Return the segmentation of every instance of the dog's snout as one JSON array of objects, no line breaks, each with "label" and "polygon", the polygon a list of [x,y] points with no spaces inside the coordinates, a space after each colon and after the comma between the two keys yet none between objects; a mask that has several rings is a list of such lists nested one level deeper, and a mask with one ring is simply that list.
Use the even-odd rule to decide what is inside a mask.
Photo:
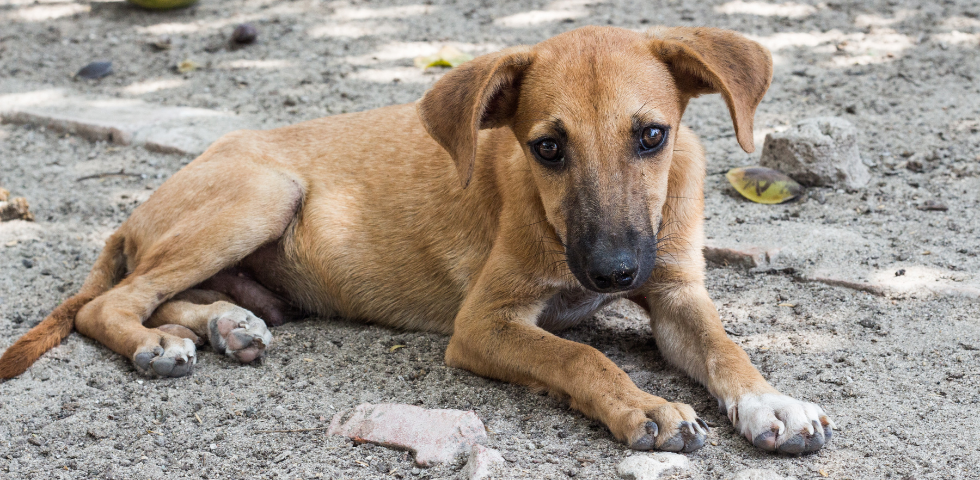
[{"label": "dog's snout", "polygon": [[590,269],[589,277],[597,291],[610,292],[624,290],[632,287],[637,277],[638,263],[636,256],[626,252],[619,252],[601,259],[597,259]]}]

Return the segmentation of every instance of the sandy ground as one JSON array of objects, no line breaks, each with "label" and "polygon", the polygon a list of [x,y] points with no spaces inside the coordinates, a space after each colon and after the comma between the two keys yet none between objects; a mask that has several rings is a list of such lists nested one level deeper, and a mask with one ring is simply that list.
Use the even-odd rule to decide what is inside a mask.
[{"label": "sandy ground", "polygon": [[[730,168],[759,162],[738,149],[724,104],[717,96],[695,100],[684,118],[703,138],[709,154],[706,235],[731,239],[752,228],[804,232],[832,225],[874,241],[871,248],[843,251],[840,245],[801,234],[791,240],[840,259],[841,267],[921,266],[969,276],[980,272],[980,72],[980,8],[973,0],[801,2],[797,3],[638,1],[429,2],[203,1],[196,7],[174,12],[145,12],[118,2],[0,0],[0,95],[63,88],[86,95],[137,98],[160,104],[215,108],[263,118],[269,126],[415,100],[439,74],[416,72],[411,59],[450,43],[476,54],[513,44],[532,43],[577,26],[600,23],[641,30],[652,24],[717,26],[740,30],[774,49],[776,77],[755,121],[760,135],[815,115],[837,115],[851,120],[862,132],[860,147],[874,179],[858,192],[821,190],[799,203],[777,206],[753,205],[737,197],[721,175]],[[475,410],[491,431],[489,443],[506,457],[505,478],[611,478],[619,461],[631,453],[601,426],[548,397],[442,365],[446,336],[396,331],[333,319],[310,319],[274,329],[275,345],[261,365],[243,367],[205,350],[192,377],[160,380],[140,377],[126,359],[75,333],[17,379],[0,384],[0,478],[454,478],[462,463],[415,470],[406,453],[324,436],[323,432],[262,433],[267,430],[325,427],[333,413],[367,400]],[[758,452],[734,432],[708,393],[659,357],[642,313],[619,303],[564,336],[594,345],[623,367],[643,389],[691,405],[715,427],[705,448],[689,456],[693,467],[676,478],[728,478],[745,468],[763,468],[799,478],[980,478],[980,305],[974,298],[916,295],[893,298],[795,280],[792,275],[709,268],[708,285],[729,331],[774,385],[786,393],[822,404],[840,427],[832,443],[815,455],[793,458]],[[155,187],[192,158],[99,143],[25,126],[1,125],[0,130],[0,185],[30,200],[38,221],[0,224],[0,348],[5,348],[78,288],[106,238]],[[254,21],[260,32],[259,44],[235,51],[220,46],[236,23]],[[113,59],[116,73],[100,81],[74,81],[69,76],[90,60]],[[924,212],[913,208],[930,198],[947,204],[947,212]],[[186,58],[202,64],[203,69],[179,75],[171,68]],[[160,52],[145,43],[169,34],[174,48]],[[143,176],[75,179],[120,169]]]}]

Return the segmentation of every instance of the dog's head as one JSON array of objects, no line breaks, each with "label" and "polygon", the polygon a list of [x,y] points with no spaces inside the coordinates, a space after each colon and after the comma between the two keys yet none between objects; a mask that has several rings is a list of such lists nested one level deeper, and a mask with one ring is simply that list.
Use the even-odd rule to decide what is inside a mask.
[{"label": "dog's head", "polygon": [[531,47],[517,47],[479,57],[447,73],[420,101],[417,109],[428,132],[453,157],[464,188],[473,176],[479,128],[509,127],[520,142],[548,220],[564,246],[567,264],[584,288],[605,293],[628,290],[642,285],[653,271],[662,209],[668,194],[668,177],[681,117],[690,98],[707,93],[721,93],[729,107],[739,144],[748,152],[754,151],[752,129],[754,112],[771,82],[772,64],[769,52],[758,44],[730,31],[706,28],[655,28],[644,34],[611,27],[587,27],[568,32]]}]

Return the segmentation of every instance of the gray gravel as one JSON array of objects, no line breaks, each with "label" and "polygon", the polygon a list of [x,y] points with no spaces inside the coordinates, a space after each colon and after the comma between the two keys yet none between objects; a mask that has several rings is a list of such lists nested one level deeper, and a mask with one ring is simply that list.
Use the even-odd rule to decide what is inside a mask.
[{"label": "gray gravel", "polygon": [[[0,95],[63,88],[86,95],[138,98],[158,104],[212,108],[259,116],[274,125],[415,100],[439,74],[414,71],[411,57],[434,52],[446,42],[476,54],[513,44],[532,43],[583,24],[608,24],[638,29],[654,24],[720,26],[750,34],[776,49],[776,77],[755,121],[761,136],[813,116],[842,116],[858,127],[860,153],[871,165],[872,183],[858,192],[815,190],[800,203],[776,206],[750,204],[737,197],[722,175],[731,167],[758,164],[758,156],[740,152],[724,104],[716,95],[692,102],[685,119],[703,138],[709,155],[706,235],[736,238],[744,225],[783,228],[832,225],[881,241],[883,251],[833,252],[852,263],[882,269],[899,261],[970,275],[980,271],[980,77],[980,9],[973,0],[813,2],[781,4],[793,17],[732,13],[758,4],[717,1],[507,2],[288,2],[203,0],[198,6],[175,12],[147,12],[116,2],[0,2]],[[192,377],[160,380],[140,377],[126,360],[75,333],[19,378],[0,384],[0,478],[454,478],[464,462],[416,470],[405,453],[324,436],[323,432],[263,433],[268,430],[326,427],[333,412],[364,402],[401,402],[439,408],[473,409],[491,430],[489,445],[504,454],[508,478],[612,478],[618,462],[631,454],[602,427],[552,398],[443,366],[446,336],[396,331],[334,319],[309,319],[274,329],[275,344],[262,365],[242,367],[205,350]],[[760,468],[799,478],[978,478],[980,415],[980,304],[970,298],[915,295],[892,298],[796,280],[792,275],[709,268],[707,283],[729,331],[778,389],[822,405],[840,427],[832,443],[815,455],[793,458],[757,452],[731,428],[705,390],[668,365],[658,354],[641,311],[619,303],[564,336],[594,345],[622,366],[643,389],[691,405],[715,427],[705,448],[689,456],[692,467],[674,478],[730,478],[743,469]],[[78,288],[106,238],[149,193],[191,158],[99,143],[25,126],[1,125],[0,130],[0,185],[29,200],[38,221],[0,223],[0,348],[4,348]],[[222,46],[235,24],[252,21],[260,31],[258,43],[235,51]],[[74,80],[69,76],[91,60],[112,59],[115,73],[99,81]],[[519,13],[547,10],[555,20],[523,25]],[[143,175],[75,181],[82,176],[122,170]],[[174,47],[159,52],[145,43],[168,32]],[[205,68],[179,75],[171,68],[189,58]],[[945,203],[949,211],[919,211],[915,207],[928,199]]]}]

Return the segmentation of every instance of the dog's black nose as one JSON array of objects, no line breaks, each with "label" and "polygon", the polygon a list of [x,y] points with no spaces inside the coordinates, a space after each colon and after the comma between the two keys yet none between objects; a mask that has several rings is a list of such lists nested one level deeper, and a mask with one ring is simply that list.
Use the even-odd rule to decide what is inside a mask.
[{"label": "dog's black nose", "polygon": [[636,275],[638,270],[637,260],[634,256],[626,254],[620,254],[613,257],[604,262],[598,262],[593,268],[590,273],[590,278],[597,290],[604,292],[618,291],[626,289],[632,286],[636,279]]}]

